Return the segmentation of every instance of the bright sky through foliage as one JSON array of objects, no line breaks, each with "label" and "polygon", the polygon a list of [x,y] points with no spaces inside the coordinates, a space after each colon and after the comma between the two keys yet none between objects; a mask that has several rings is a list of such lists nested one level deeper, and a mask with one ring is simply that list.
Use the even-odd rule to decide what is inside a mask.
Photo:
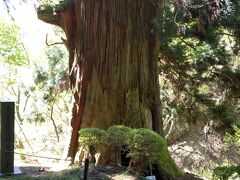
[{"label": "bright sky through foliage", "polygon": [[[12,0],[9,6],[9,14],[3,1],[0,1],[0,21],[5,24],[12,25],[16,25],[20,28],[19,37],[22,39],[18,39],[19,43],[24,43],[24,49],[27,51],[22,53],[27,55],[27,61],[29,61],[30,65],[34,63],[38,63],[40,60],[42,64],[46,59],[44,51],[45,45],[45,39],[47,32],[50,40],[54,33],[52,27],[42,21],[38,20],[36,11],[34,7],[33,1],[27,1],[27,3],[21,3],[17,0]],[[33,76],[32,78],[33,70],[33,66],[25,66],[17,68],[15,73],[15,77],[18,77],[17,83],[22,83],[29,86],[33,83]],[[2,65],[0,63],[0,76],[6,78],[2,81],[8,81],[5,79],[11,76],[7,72],[8,66]],[[7,100],[16,100],[9,94],[4,92],[6,91],[2,91],[0,98],[1,100],[1,97]],[[10,53],[13,51],[9,49]],[[3,26],[0,28],[4,28]]]},{"label": "bright sky through foliage", "polygon": [[[13,18],[14,19],[14,23],[20,26],[25,47],[29,51],[31,56],[34,58],[38,58],[41,54],[43,50],[45,43],[45,37],[47,32],[48,34],[50,30],[51,32],[51,26],[48,25],[39,20],[38,20],[36,11],[34,7],[34,5],[32,1],[27,1],[27,3],[21,3],[17,0],[14,0],[10,2],[15,6],[13,8],[10,4],[10,14]],[[2,0],[0,3],[0,19],[2,19],[8,23],[11,23],[11,19],[7,12],[6,8]]]}]

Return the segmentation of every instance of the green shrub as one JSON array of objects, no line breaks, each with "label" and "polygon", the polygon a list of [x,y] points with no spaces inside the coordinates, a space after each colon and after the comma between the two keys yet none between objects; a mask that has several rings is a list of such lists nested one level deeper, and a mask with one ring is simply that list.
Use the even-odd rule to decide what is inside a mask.
[{"label": "green shrub", "polygon": [[152,164],[157,165],[164,179],[173,178],[178,175],[182,174],[181,170],[178,168],[170,156],[168,152],[167,145],[164,139],[160,135],[153,131],[148,129],[140,128],[142,129],[135,129],[130,132],[129,140],[128,144],[129,148],[129,157],[130,155],[132,161],[137,167],[138,172],[140,172],[144,171],[146,167],[151,167]]},{"label": "green shrub", "polygon": [[216,167],[213,171],[213,179],[220,180],[227,180],[231,177],[236,177],[236,178],[238,177],[239,179],[240,173],[240,166],[232,165],[221,165],[223,166]]},{"label": "green shrub", "polygon": [[120,148],[124,145],[127,144],[127,139],[129,135],[129,134],[132,129],[123,125],[113,125],[115,126],[111,126],[106,132],[106,136],[107,140],[111,145],[112,146],[119,148]]},{"label": "green shrub", "polygon": [[182,175],[182,172],[177,166],[172,159],[168,151],[166,142],[163,137],[156,133],[151,130],[142,128],[140,129],[132,129],[128,127],[121,125],[117,125],[109,128],[106,132],[95,128],[91,128],[81,129],[79,133],[79,143],[88,153],[92,154],[98,152],[103,153],[108,143],[107,149],[111,147],[117,158],[117,163],[120,158],[121,151],[126,145],[128,152],[127,156],[131,158],[132,168],[137,170],[137,172],[141,175],[145,173],[146,168],[150,167],[150,170],[152,165],[155,165],[160,172],[163,179],[173,179],[177,176]]},{"label": "green shrub", "polygon": [[[157,159],[158,153],[161,147],[160,148],[158,140],[156,137],[153,131],[146,129],[142,129],[133,129],[130,133],[129,140],[128,138],[129,154],[127,154],[131,157],[131,161],[136,165],[138,166],[138,170],[139,174],[143,169],[144,167],[148,167],[152,165]],[[141,164],[141,168],[140,166]]]},{"label": "green shrub", "polygon": [[112,146],[110,146],[112,149],[115,155],[116,164],[121,165],[121,150],[125,150],[124,147],[127,147],[127,142],[129,134],[132,129],[128,127],[121,125],[114,125],[116,126],[111,126],[106,132],[106,136],[107,142]]},{"label": "green shrub", "polygon": [[100,153],[104,151],[106,147],[107,143],[106,142],[106,137],[105,132],[104,130],[100,130],[96,128],[84,128],[79,131],[79,146],[83,147],[85,151],[86,151],[91,154],[95,154],[96,152],[100,152]]}]

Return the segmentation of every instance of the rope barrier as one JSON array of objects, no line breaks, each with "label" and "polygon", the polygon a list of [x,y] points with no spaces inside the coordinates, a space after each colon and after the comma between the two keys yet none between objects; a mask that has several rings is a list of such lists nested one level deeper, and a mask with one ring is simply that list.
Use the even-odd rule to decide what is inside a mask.
[{"label": "rope barrier", "polygon": [[22,153],[12,151],[4,149],[0,149],[2,152],[7,152],[20,155],[28,156],[33,157],[46,159],[50,159],[64,161],[72,161],[70,160],[69,160],[57,158],[48,157],[44,156],[34,155]]}]

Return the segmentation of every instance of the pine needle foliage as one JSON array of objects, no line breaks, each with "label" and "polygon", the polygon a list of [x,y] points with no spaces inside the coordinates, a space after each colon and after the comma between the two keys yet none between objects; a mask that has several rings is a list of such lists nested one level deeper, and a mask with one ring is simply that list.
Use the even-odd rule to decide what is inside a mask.
[{"label": "pine needle foliage", "polygon": [[[231,124],[238,121],[239,110],[238,108],[240,81],[240,62],[239,49],[240,45],[239,41],[240,23],[239,19],[240,15],[240,2],[237,0],[224,0],[220,1],[210,0],[205,1],[199,0],[181,1],[167,1],[162,2],[158,17],[155,19],[156,29],[160,42],[160,46],[159,67],[162,80],[161,84],[162,88],[161,92],[164,108],[179,108],[182,106],[189,110],[185,114],[181,111],[177,111],[179,116],[195,121],[203,119],[213,120],[221,126],[231,128]],[[216,115],[216,109],[226,107],[222,117]],[[170,89],[173,89],[173,98],[168,96]],[[191,113],[191,118],[184,116]],[[205,87],[205,92],[202,87],[203,83]],[[165,112],[164,117],[169,116]],[[231,118],[231,122],[225,123],[226,121],[230,121]]]}]

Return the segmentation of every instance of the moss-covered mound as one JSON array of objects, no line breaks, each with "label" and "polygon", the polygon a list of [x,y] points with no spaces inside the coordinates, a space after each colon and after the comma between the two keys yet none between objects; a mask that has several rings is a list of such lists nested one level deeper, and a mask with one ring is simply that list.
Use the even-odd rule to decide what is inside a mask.
[{"label": "moss-covered mound", "polygon": [[[128,147],[129,145],[129,154],[131,158],[135,163],[135,167],[139,164],[143,165],[137,171],[146,169],[146,167],[151,167],[151,166],[155,167],[155,171],[156,175],[161,177],[161,179],[172,179],[183,174],[171,157],[168,151],[166,142],[163,137],[160,136],[160,135],[153,131],[148,129],[140,128],[142,129],[133,129],[130,133]],[[156,167],[157,169],[159,171],[156,171]]]}]

